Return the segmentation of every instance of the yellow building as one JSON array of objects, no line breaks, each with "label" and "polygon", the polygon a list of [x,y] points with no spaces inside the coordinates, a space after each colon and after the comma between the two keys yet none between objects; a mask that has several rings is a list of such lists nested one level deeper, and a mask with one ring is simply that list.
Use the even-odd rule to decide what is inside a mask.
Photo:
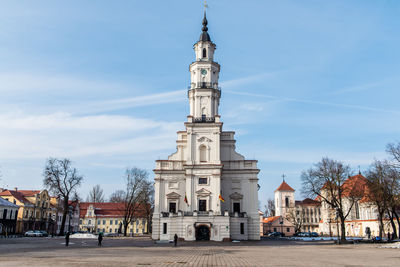
[{"label": "yellow building", "polygon": [[55,222],[53,217],[55,211],[52,207],[50,203],[50,197],[47,190],[18,190],[16,187],[15,190],[1,190],[0,197],[13,203],[19,206],[16,229],[16,233],[23,233],[29,230],[44,230],[50,233],[54,231]]},{"label": "yellow building", "polygon": [[[124,232],[123,222],[124,218],[124,203],[99,203],[81,202],[79,204],[80,214],[79,227],[80,231],[96,233],[113,234],[118,234]],[[142,235],[148,233],[148,226],[143,211],[139,211],[136,215],[137,219],[128,226],[127,235]]]}]

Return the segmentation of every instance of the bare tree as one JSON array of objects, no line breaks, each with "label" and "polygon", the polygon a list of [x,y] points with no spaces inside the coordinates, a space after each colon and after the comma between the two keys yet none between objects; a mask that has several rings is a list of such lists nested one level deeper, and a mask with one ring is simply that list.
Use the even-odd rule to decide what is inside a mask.
[{"label": "bare tree", "polygon": [[302,212],[299,212],[298,216],[297,213],[297,209],[294,207],[290,208],[289,208],[286,213],[286,219],[292,223],[294,227],[296,233],[301,231],[301,229],[303,225],[303,221],[304,217]]},{"label": "bare tree", "polygon": [[98,183],[97,185],[93,186],[93,187],[89,193],[89,195],[87,198],[87,202],[100,203],[104,202],[104,195],[103,190]]},{"label": "bare tree", "polygon": [[124,232],[124,236],[128,235],[127,234],[128,225],[133,222],[136,218],[137,212],[142,208],[141,203],[143,196],[143,189],[145,185],[145,181],[146,181],[148,177],[148,173],[144,170],[137,168],[126,169],[126,188],[124,202],[123,200],[124,206],[124,212],[123,210],[124,215],[123,222]]},{"label": "bare tree", "polygon": [[346,241],[345,221],[356,202],[362,198],[365,189],[361,186],[358,186],[348,181],[346,186],[343,186],[351,173],[351,170],[349,166],[337,161],[328,158],[324,158],[314,166],[314,167],[302,172],[301,176],[303,188],[302,193],[307,196],[313,199],[318,195],[324,203],[325,201],[331,208],[336,210],[337,217],[340,221],[340,226],[341,240]]},{"label": "bare tree", "polygon": [[[387,162],[390,167],[390,171],[387,184],[387,194],[391,195],[390,199],[389,206],[387,211],[389,216],[394,233],[394,238],[400,237],[400,220],[399,216],[400,214],[398,208],[400,205],[400,142],[396,143],[398,144],[391,143],[387,145],[386,151],[390,157],[390,161]],[[396,218],[397,224],[399,227],[399,232],[397,236],[396,227],[394,223],[394,218]]]},{"label": "bare tree", "polygon": [[388,153],[392,160],[392,166],[395,168],[400,169],[400,142],[396,143],[398,144],[393,143],[389,143],[387,146],[386,151]]},{"label": "bare tree", "polygon": [[63,212],[62,223],[60,229],[60,236],[64,233],[65,224],[67,215],[69,210],[69,201],[71,194],[73,194],[78,186],[82,183],[83,177],[79,175],[76,169],[71,167],[71,161],[68,159],[63,159],[49,158],[46,163],[44,171],[44,176],[43,183],[46,188],[55,195],[61,197],[63,204]]},{"label": "bare tree", "polygon": [[109,202],[116,203],[120,203],[124,202],[125,198],[125,191],[123,190],[118,190],[114,192],[110,195]]},{"label": "bare tree", "polygon": [[386,192],[386,181],[388,173],[388,165],[383,162],[379,161],[375,161],[371,166],[366,176],[369,182],[369,191],[370,189],[369,199],[377,208],[378,213],[379,229],[379,236],[382,237],[384,232],[384,226],[383,219],[389,203],[389,196]]},{"label": "bare tree", "polygon": [[265,215],[266,217],[270,217],[275,216],[275,204],[273,199],[269,199],[268,198],[267,203],[265,206]]},{"label": "bare tree", "polygon": [[154,206],[154,187],[152,182],[147,180],[143,181],[143,185],[140,202],[145,214],[147,222],[147,227],[146,232],[149,233],[151,232],[151,225],[152,217]]}]

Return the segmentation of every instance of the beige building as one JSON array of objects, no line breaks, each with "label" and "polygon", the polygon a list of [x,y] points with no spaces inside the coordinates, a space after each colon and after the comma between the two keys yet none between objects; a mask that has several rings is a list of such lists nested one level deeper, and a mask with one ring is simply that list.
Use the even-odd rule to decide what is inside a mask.
[{"label": "beige building", "polygon": [[[79,205],[79,230],[85,232],[111,234],[118,234],[124,232],[123,222],[124,218],[124,203],[101,203],[81,202]],[[135,235],[142,235],[148,233],[148,226],[145,213],[141,210],[136,213],[136,218],[128,227],[127,234],[132,236]]]},{"label": "beige building", "polygon": [[299,223],[300,231],[305,232],[318,232],[319,226],[321,219],[321,202],[307,198],[301,201],[295,201],[296,219]]},{"label": "beige building", "polygon": [[23,233],[29,230],[45,230],[50,233],[54,231],[55,227],[55,222],[53,216],[53,211],[50,202],[50,197],[47,190],[18,190],[16,187],[15,190],[1,190],[0,197],[14,204],[19,206],[16,229],[16,233]]},{"label": "beige building", "polygon": [[295,229],[293,224],[287,219],[282,216],[274,216],[266,218],[265,218],[263,222],[263,234],[266,235],[269,233],[274,232],[280,232],[284,234],[286,236],[291,236],[295,233]]}]

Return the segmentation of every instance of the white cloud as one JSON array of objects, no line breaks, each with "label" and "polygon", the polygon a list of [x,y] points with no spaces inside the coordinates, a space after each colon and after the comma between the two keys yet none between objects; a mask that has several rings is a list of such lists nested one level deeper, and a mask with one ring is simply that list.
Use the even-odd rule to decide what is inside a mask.
[{"label": "white cloud", "polygon": [[42,115],[33,115],[20,112],[0,115],[0,158],[45,158],[50,156],[67,157],[77,157],[99,155],[107,155],[136,154],[144,152],[173,148],[176,129],[180,127],[182,123],[166,122],[134,118],[129,116],[111,115],[81,116],[76,116],[66,113],[58,113]]},{"label": "white cloud", "polygon": [[76,107],[72,109],[79,111],[79,113],[84,113],[103,112],[115,110],[119,110],[129,108],[148,106],[155,105],[185,101],[186,94],[186,90],[179,90],[163,93],[159,93],[140,96],[136,97],[116,99],[112,100],[104,101],[100,101],[89,103],[85,103],[84,107]]}]

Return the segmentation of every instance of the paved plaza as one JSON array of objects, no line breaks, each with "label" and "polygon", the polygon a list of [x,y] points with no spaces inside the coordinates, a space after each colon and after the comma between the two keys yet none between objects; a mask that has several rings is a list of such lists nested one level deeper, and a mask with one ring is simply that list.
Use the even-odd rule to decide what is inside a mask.
[{"label": "paved plaza", "polygon": [[400,266],[400,250],[380,248],[379,244],[335,245],[330,242],[312,242],[265,240],[257,242],[253,241],[236,243],[198,242],[181,242],[177,249],[170,244],[156,244],[148,238],[104,239],[104,247],[97,247],[97,239],[71,239],[70,246],[66,249],[63,238],[20,238],[18,239],[0,239],[0,266],[94,266],[98,267],[105,266]]}]

